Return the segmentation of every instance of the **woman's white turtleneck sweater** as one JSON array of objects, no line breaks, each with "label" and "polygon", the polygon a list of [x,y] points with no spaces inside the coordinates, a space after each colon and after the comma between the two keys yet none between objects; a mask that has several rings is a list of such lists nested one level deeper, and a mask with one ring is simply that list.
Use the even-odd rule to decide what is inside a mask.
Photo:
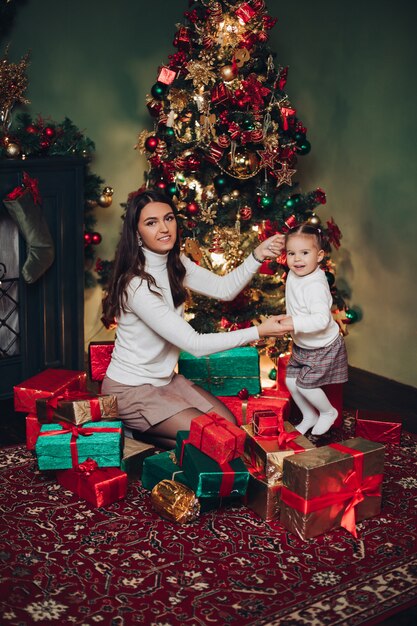
[{"label": "woman's white turtleneck sweater", "polygon": [[[186,351],[198,357],[248,344],[260,338],[256,327],[227,332],[199,334],[183,319],[184,306],[174,307],[167,270],[167,254],[159,254],[143,249],[146,260],[146,271],[154,277],[162,297],[150,291],[146,281],[136,277],[131,280],[127,292],[126,312],[122,312],[118,320],[117,333],[111,361],[107,371],[107,376],[117,382],[134,386],[148,383],[157,386],[168,384],[172,378],[177,363],[180,350]],[[192,291],[224,301],[233,300],[248,283],[261,265],[250,254],[241,265],[226,275],[219,276],[197,265],[185,256],[180,257],[186,269],[184,285]]]}]

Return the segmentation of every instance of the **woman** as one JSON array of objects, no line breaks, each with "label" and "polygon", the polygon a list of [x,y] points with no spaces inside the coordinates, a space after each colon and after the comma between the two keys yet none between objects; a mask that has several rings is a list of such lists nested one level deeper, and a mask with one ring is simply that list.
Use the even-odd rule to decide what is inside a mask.
[{"label": "woman", "polygon": [[167,449],[174,448],[177,430],[189,430],[191,419],[205,412],[213,411],[235,423],[234,416],[219,399],[175,372],[180,349],[197,356],[202,356],[248,344],[265,336],[282,334],[277,317],[271,317],[260,325],[230,332],[199,334],[182,317],[188,290],[223,300],[233,300],[248,283],[265,259],[278,256],[283,246],[283,236],[276,235],[259,244],[240,266],[225,276],[219,276],[199,266],[181,254],[175,204],[157,189],[132,194],[129,198],[108,292],[103,301],[103,322],[108,329],[117,321],[117,333],[112,358],[102,385],[102,393],[117,395],[120,416],[126,426],[141,432],[141,437]]}]

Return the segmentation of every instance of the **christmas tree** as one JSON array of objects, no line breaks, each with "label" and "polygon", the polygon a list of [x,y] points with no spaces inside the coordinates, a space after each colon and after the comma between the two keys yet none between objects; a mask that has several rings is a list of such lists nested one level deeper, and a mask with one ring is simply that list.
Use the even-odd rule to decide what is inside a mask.
[{"label": "christmas tree", "polygon": [[[178,23],[174,41],[175,51],[164,65],[158,68],[156,80],[147,99],[147,107],[154,121],[154,128],[139,135],[137,148],[146,155],[149,167],[145,175],[145,187],[158,187],[177,201],[185,251],[193,260],[218,273],[225,273],[237,265],[260,240],[306,221],[321,226],[331,244],[323,264],[334,298],[335,317],[342,327],[356,312],[347,309],[342,295],[335,286],[334,265],[330,257],[331,247],[339,248],[341,234],[333,219],[324,225],[315,211],[327,198],[320,187],[307,193],[300,193],[295,179],[298,159],[311,151],[307,131],[286,91],[288,68],[278,63],[268,44],[269,32],[276,22],[268,13],[264,0],[190,0],[182,25]],[[221,303],[195,295],[188,308],[191,324],[201,333],[246,326],[261,316],[284,312],[285,255],[277,259],[265,262],[249,287],[233,302]],[[281,352],[285,347],[281,339],[273,348]]]}]

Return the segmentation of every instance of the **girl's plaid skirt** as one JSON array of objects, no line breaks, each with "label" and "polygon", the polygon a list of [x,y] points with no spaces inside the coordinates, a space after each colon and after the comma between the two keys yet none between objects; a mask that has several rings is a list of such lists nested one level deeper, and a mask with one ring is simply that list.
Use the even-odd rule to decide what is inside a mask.
[{"label": "girl's plaid skirt", "polygon": [[322,348],[312,349],[306,349],[293,344],[292,353],[287,365],[286,372],[286,376],[290,378],[296,378],[297,385],[303,388],[316,388],[328,384],[343,383],[348,380],[348,365],[347,354],[344,340],[342,336],[338,335],[334,341],[328,346]]}]

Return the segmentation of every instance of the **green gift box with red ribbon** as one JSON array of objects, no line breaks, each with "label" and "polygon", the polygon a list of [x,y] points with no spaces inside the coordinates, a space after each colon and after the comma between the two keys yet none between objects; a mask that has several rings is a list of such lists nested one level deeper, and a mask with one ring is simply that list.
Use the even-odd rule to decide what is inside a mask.
[{"label": "green gift box with red ribbon", "polygon": [[379,514],[381,507],[385,445],[359,437],[310,450],[301,454],[285,458],[283,466],[283,485],[281,491],[281,499],[280,522],[289,530],[303,539],[308,539],[342,526],[357,537],[356,523]]},{"label": "green gift box with red ribbon", "polygon": [[76,425],[94,421],[111,421],[118,418],[118,412],[117,397],[111,394],[105,395],[100,395],[82,391],[70,391],[66,390],[63,394],[50,398],[36,399],[36,412],[40,423],[48,423],[60,421],[67,421]]},{"label": "green gift box with red ribbon", "polygon": [[121,421],[93,422],[78,426],[69,423],[53,424],[43,424],[38,437],[35,448],[38,462],[39,470],[56,470],[76,468],[81,463],[90,458],[96,461],[99,467],[120,467],[121,463],[123,444],[123,427]]},{"label": "green gift box with red ribbon", "polygon": [[179,373],[200,386],[217,396],[236,396],[241,389],[246,389],[249,394],[254,395],[261,392],[259,354],[256,348],[249,346],[244,346],[216,353],[202,357],[196,357],[184,351],[180,352],[178,366]]},{"label": "green gift box with red ribbon", "polygon": [[246,493],[249,477],[248,471],[241,458],[237,458],[227,463],[220,464],[197,448],[189,442],[189,431],[178,431],[176,441],[175,455],[179,466],[184,472],[190,486],[198,497],[204,498],[215,497],[242,496]]}]

